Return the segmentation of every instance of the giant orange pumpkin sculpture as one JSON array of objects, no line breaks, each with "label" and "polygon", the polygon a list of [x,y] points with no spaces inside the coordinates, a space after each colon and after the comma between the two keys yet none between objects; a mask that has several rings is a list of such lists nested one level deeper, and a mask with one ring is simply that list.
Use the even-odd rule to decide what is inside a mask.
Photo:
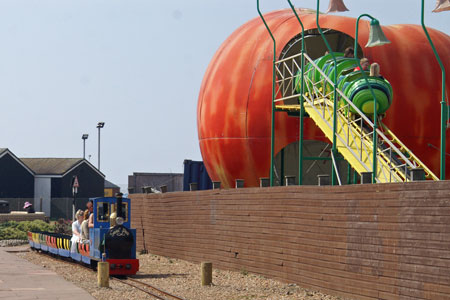
[{"label": "giant orange pumpkin sculpture", "polygon": [[[238,28],[219,48],[208,67],[201,86],[197,111],[198,133],[201,152],[208,172],[213,181],[221,181],[223,187],[232,187],[236,179],[245,179],[245,186],[258,186],[260,177],[268,177],[270,168],[271,108],[273,44],[259,16]],[[384,122],[435,174],[439,174],[439,159],[441,72],[430,46],[420,26],[416,25],[394,25],[383,27],[383,31],[392,43],[382,47],[362,48],[363,55],[371,60],[380,64],[383,76],[393,85],[394,99]],[[301,30],[292,10],[281,10],[266,14],[265,18],[277,41],[277,58],[297,39]],[[277,113],[275,127],[275,153],[299,139],[299,125],[298,118],[289,117],[284,113]],[[355,19],[332,15],[320,15],[320,24],[323,30],[329,29],[341,34],[336,40],[336,47],[351,43],[342,37],[355,38]],[[450,70],[450,36],[435,30],[428,30],[447,71]],[[308,54],[315,51],[314,45],[324,50],[319,37],[314,42],[314,31],[317,27],[315,14],[306,10],[298,10],[306,31],[312,32],[310,36],[311,41],[306,50]],[[310,119],[305,118],[304,140],[312,140],[327,141],[321,132]],[[366,45],[369,34],[369,22],[361,20],[358,40],[360,45]],[[447,164],[446,173],[450,179],[450,164]],[[446,82],[447,92],[450,87],[450,75]],[[447,147],[450,142],[447,133]]]}]

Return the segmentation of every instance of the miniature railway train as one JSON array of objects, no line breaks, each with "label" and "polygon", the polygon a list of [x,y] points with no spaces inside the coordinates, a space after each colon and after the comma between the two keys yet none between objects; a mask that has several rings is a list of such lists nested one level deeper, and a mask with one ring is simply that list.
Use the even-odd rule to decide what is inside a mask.
[{"label": "miniature railway train", "polygon": [[119,196],[116,198],[112,197],[98,198],[90,199],[93,201],[94,227],[89,229],[89,241],[76,243],[76,252],[71,251],[72,245],[71,236],[62,234],[47,232],[28,232],[28,239],[31,248],[57,256],[68,258],[81,262],[95,268],[98,262],[103,260],[109,262],[110,270],[110,275],[135,275],[139,269],[139,261],[136,257],[136,229],[130,229],[130,222],[131,218],[130,211],[130,199]]}]

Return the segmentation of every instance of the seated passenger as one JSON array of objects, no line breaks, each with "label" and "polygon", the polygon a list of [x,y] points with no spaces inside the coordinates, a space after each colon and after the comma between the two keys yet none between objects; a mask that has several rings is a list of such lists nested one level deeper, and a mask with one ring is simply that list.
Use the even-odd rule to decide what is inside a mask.
[{"label": "seated passenger", "polygon": [[378,63],[372,63],[370,67],[370,76],[373,77],[377,77],[383,79],[384,79],[384,77],[380,75],[380,67]]},{"label": "seated passenger", "polygon": [[347,47],[344,51],[344,57],[347,58],[354,58],[354,48],[350,47]]},{"label": "seated passenger", "polygon": [[89,209],[86,209],[84,213],[83,221],[81,224],[81,242],[86,243],[84,242],[88,242],[89,238],[89,229],[88,225],[89,219]]},{"label": "seated passenger", "polygon": [[77,243],[79,243],[81,239],[81,222],[82,224],[84,218],[83,214],[84,214],[82,210],[78,210],[75,216],[76,220],[72,224],[72,236],[71,241],[72,243],[71,248],[71,252],[77,252]]},{"label": "seated passenger", "polygon": [[93,209],[93,201],[91,200],[89,200],[86,205],[86,206],[89,211],[88,228],[93,228],[94,226]]},{"label": "seated passenger", "polygon": [[35,211],[31,203],[29,202],[25,202],[25,203],[23,208],[27,210],[27,213],[35,213]]},{"label": "seated passenger", "polygon": [[[363,58],[360,60],[360,64],[362,68],[362,70],[366,71],[369,70],[370,64],[369,60],[367,58]],[[354,71],[359,71],[361,70],[359,66],[355,68]]]}]

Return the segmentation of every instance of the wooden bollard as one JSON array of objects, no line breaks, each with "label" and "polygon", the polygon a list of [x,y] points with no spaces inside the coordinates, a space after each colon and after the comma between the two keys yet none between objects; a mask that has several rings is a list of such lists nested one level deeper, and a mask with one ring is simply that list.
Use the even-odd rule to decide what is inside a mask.
[{"label": "wooden bollard", "polygon": [[210,262],[202,262],[201,265],[201,280],[202,286],[208,286],[212,284],[212,263]]},{"label": "wooden bollard", "polygon": [[109,287],[109,263],[107,262],[98,262],[97,268],[98,272],[98,287]]}]

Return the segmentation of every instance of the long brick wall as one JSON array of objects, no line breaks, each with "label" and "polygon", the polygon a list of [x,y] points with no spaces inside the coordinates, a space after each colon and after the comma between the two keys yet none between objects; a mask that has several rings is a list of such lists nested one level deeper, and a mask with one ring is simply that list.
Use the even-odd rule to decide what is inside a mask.
[{"label": "long brick wall", "polygon": [[294,282],[304,287],[354,299],[450,299],[450,181],[395,184],[358,185],[336,187],[299,186],[266,188],[233,189],[157,194],[131,194],[132,201],[132,226],[137,229],[138,250],[143,249],[145,235],[145,247],[152,253],[196,262],[211,261],[215,268],[249,271],[288,282]]},{"label": "long brick wall", "polygon": [[4,214],[0,214],[0,223],[6,222],[9,221],[14,221],[18,222],[22,221],[26,221],[41,220],[45,221],[46,217],[44,213],[39,212],[28,214],[30,213],[22,212],[23,211],[16,213]]}]

